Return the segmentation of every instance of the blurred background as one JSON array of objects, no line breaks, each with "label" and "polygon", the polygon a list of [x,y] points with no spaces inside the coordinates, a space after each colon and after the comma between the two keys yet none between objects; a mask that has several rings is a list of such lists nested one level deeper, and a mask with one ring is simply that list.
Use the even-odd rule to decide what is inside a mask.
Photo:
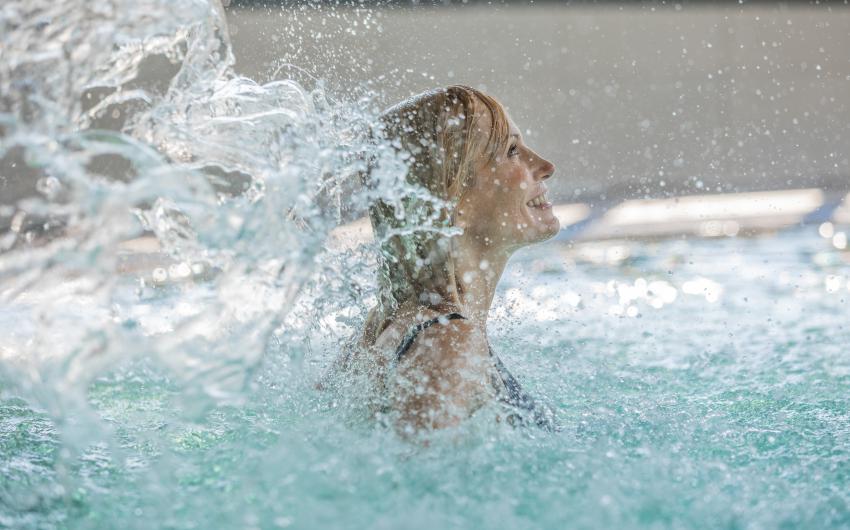
[{"label": "blurred background", "polygon": [[[598,238],[658,234],[736,235],[740,228],[762,229],[804,222],[848,221],[850,213],[850,95],[850,7],[847,1],[828,3],[518,3],[449,3],[425,6],[409,2],[372,3],[224,2],[238,73],[260,82],[290,78],[310,89],[322,87],[331,98],[344,101],[367,99],[378,111],[420,91],[456,83],[472,85],[501,99],[533,148],[556,164],[556,177],[550,181],[552,201],[566,206],[558,211],[563,226],[582,226],[582,237]],[[37,173],[12,152],[0,160],[0,206],[15,204],[20,198],[36,194]],[[146,62],[141,76],[167,84],[176,67],[165,60]],[[681,205],[677,197],[708,195],[715,197]],[[121,121],[105,116],[96,127],[120,127]],[[737,222],[728,231],[704,222]],[[661,200],[636,209],[631,200]],[[737,203],[720,198],[747,192]],[[598,221],[589,233],[579,222]]]},{"label": "blurred background", "polygon": [[377,106],[386,106],[429,88],[461,82],[484,90],[501,100],[526,136],[526,142],[555,163],[558,169],[552,184],[556,202],[612,203],[625,199],[750,191],[819,188],[831,195],[848,191],[850,183],[850,7],[845,3],[617,3],[583,4],[543,3],[415,5],[402,2],[384,6],[264,5],[243,2],[226,7],[239,73],[261,80],[291,75],[309,86],[322,83],[330,93],[350,98],[374,90]]}]

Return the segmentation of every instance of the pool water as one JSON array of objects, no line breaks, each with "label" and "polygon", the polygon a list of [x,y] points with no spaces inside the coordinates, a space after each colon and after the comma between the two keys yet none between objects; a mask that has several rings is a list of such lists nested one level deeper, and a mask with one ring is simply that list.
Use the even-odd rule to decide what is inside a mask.
[{"label": "pool water", "polygon": [[[201,0],[109,1],[12,0],[0,10],[0,99],[9,102],[0,119],[0,164],[24,190],[0,206],[0,527],[20,529],[185,528],[505,528],[849,528],[850,522],[850,374],[848,315],[850,257],[844,249],[847,227],[830,227],[831,241],[811,225],[753,238],[586,242],[554,241],[523,251],[512,261],[502,281],[488,326],[492,347],[528,391],[554,408],[561,429],[553,434],[496,423],[488,407],[454,430],[433,433],[428,446],[406,442],[363,416],[359,393],[321,393],[313,385],[361,323],[375,292],[370,247],[329,250],[328,233],[376,199],[400,206],[423,192],[406,185],[404,158],[366,135],[379,110],[369,85],[338,95],[274,75],[265,84],[237,75],[221,2]],[[375,190],[355,186],[365,152],[374,163]],[[128,253],[126,245],[140,237],[156,238],[158,253]],[[373,28],[366,9],[362,27]]]},{"label": "pool water", "polygon": [[[15,528],[737,528],[850,528],[850,312],[850,258],[809,226],[755,238],[544,244],[518,254],[505,273],[489,322],[492,345],[525,388],[553,407],[562,430],[554,434],[507,427],[481,412],[455,431],[435,435],[428,447],[411,444],[352,413],[349,406],[313,389],[312,384],[338,349],[341,338],[327,331],[336,314],[316,323],[311,342],[286,342],[268,351],[238,400],[204,401],[151,356],[137,355],[104,371],[86,386],[83,403],[50,405],[34,387],[26,394],[7,384],[0,405],[0,526]],[[134,301],[162,316],[187,300],[187,291],[167,291]],[[0,326],[23,329],[26,318],[7,307]]]}]

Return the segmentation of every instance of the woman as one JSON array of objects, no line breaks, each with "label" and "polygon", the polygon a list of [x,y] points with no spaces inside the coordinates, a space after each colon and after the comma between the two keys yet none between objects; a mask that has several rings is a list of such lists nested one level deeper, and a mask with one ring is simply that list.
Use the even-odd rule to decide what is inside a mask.
[{"label": "woman", "polygon": [[[369,210],[375,236],[380,243],[379,302],[369,315],[357,349],[340,362],[345,371],[367,374],[379,399],[376,409],[394,413],[396,427],[405,434],[457,425],[487,403],[495,400],[504,407],[506,419],[512,423],[534,423],[552,429],[551,413],[533,402],[489,348],[486,332],[487,317],[499,279],[512,253],[521,247],[553,237],[560,228],[546,194],[546,180],[552,176],[555,167],[524,144],[521,133],[496,100],[472,88],[458,85],[421,94],[385,111],[375,132],[381,145],[390,145],[407,159],[407,182],[428,192],[429,197],[411,193],[402,201],[377,200]],[[366,174],[366,186],[378,186],[371,172]]]}]

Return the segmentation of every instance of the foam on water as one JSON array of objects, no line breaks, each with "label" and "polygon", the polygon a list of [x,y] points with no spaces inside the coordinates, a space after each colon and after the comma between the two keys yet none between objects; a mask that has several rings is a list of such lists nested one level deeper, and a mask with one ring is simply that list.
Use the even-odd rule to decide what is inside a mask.
[{"label": "foam on water", "polygon": [[[372,192],[391,202],[415,191],[400,185],[405,165],[385,146],[368,144],[362,135],[375,115],[368,100],[340,101],[287,79],[261,84],[236,75],[220,6],[192,0],[115,2],[6,2],[0,9],[0,167],[32,178],[34,193],[0,211],[7,226],[0,238],[0,524],[18,528],[435,528],[777,528],[841,528],[850,525],[850,365],[844,351],[850,335],[846,320],[850,283],[847,256],[807,228],[757,240],[680,241],[541,247],[518,258],[505,275],[492,316],[493,345],[528,389],[553,405],[563,430],[553,435],[498,426],[484,410],[456,431],[436,434],[429,449],[411,445],[349,411],[358,404],[315,392],[313,383],[349,333],[359,325],[370,300],[372,266],[367,248],[334,252],[324,248],[328,232],[346,215],[343,205],[364,203]],[[152,275],[117,274],[126,263],[121,242],[151,232],[170,258]],[[376,190],[354,190],[352,183],[367,148],[377,155]]]}]

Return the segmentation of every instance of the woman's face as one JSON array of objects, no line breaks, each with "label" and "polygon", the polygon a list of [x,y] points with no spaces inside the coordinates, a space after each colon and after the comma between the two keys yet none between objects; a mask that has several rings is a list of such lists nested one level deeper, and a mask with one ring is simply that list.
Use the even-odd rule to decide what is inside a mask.
[{"label": "woman's face", "polygon": [[[512,120],[508,118],[510,139],[507,144],[496,156],[494,161],[482,160],[478,165],[470,186],[463,194],[458,206],[456,224],[478,243],[491,248],[510,250],[532,243],[549,239],[559,231],[560,225],[552,210],[552,205],[547,196],[547,187],[545,181],[551,177],[555,169],[552,163],[540,156],[524,143],[519,130]],[[491,118],[487,115],[480,117],[478,134],[488,134]]]}]

